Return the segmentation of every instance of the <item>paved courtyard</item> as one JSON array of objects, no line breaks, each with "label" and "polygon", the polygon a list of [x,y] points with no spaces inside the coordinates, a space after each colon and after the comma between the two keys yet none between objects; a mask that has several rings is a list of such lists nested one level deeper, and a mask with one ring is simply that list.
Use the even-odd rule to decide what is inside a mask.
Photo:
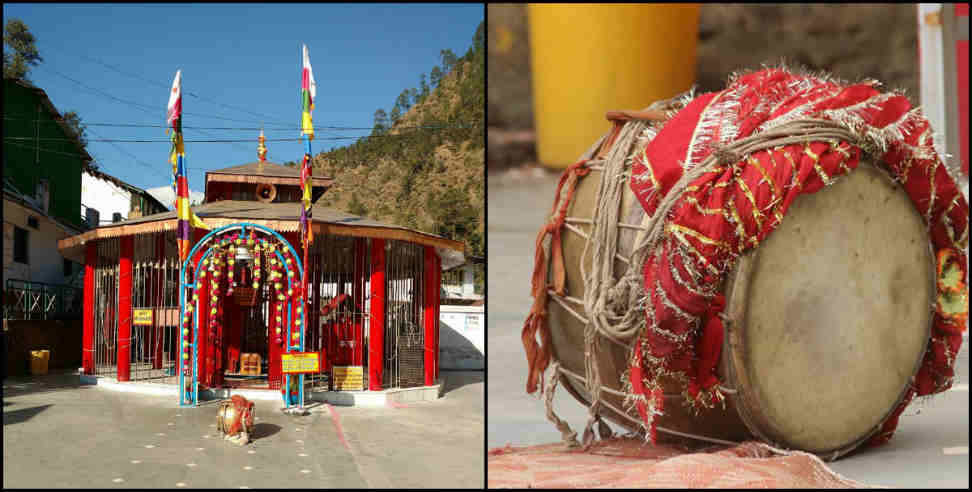
[{"label": "paved courtyard", "polygon": [[45,376],[8,378],[3,383],[3,488],[328,488],[392,487],[397,488],[482,488],[484,484],[484,372],[443,371],[444,393],[438,401],[398,404],[388,407],[340,407],[313,402],[308,416],[285,416],[278,401],[255,401],[256,419],[253,443],[242,448],[224,441],[215,429],[217,401],[204,402],[197,408],[180,408],[175,398],[116,392],[80,383],[77,374],[60,373]]},{"label": "paved courtyard", "polygon": [[[558,442],[561,434],[546,420],[543,401],[525,393],[527,366],[520,335],[525,317],[532,303],[529,293],[536,235],[550,210],[559,175],[523,168],[489,178],[488,223],[488,248],[489,254],[488,287],[490,297],[487,326],[488,366],[489,378],[487,382],[489,427],[487,442],[489,448],[511,444],[515,446]],[[952,390],[909,407],[903,415],[894,438],[887,445],[860,451],[831,464],[832,469],[848,478],[875,485],[926,488],[953,487],[968,488],[969,484],[969,351],[967,337],[958,356],[955,385]],[[553,400],[558,415],[568,421],[575,431],[582,432],[587,416],[586,408],[561,389]]]}]

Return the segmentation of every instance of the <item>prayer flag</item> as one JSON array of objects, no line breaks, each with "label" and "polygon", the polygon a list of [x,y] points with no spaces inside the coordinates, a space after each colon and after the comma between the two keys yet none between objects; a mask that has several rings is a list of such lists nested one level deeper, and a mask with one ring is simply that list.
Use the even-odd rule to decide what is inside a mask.
[{"label": "prayer flag", "polygon": [[306,45],[303,45],[301,86],[302,90],[302,116],[301,133],[308,136],[312,139],[314,134],[312,122],[312,113],[316,96],[316,83],[314,79],[309,57],[309,53]]},{"label": "prayer flag", "polygon": [[171,136],[172,146],[170,152],[170,161],[173,166],[174,186],[176,194],[177,224],[177,243],[180,262],[184,262],[188,256],[191,239],[191,227],[198,227],[206,229],[211,228],[191,211],[189,201],[189,193],[184,163],[185,155],[184,143],[182,133],[181,117],[182,111],[181,70],[178,70],[174,79],[167,108],[167,124],[173,132]]}]

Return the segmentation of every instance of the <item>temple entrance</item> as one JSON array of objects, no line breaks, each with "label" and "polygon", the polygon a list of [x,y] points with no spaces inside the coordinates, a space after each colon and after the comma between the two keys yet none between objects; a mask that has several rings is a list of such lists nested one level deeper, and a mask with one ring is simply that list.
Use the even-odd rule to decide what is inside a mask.
[{"label": "temple entrance", "polygon": [[192,406],[196,404],[200,387],[239,387],[281,389],[285,405],[303,405],[304,375],[282,375],[281,358],[282,353],[304,352],[307,321],[300,288],[303,269],[296,251],[284,237],[269,228],[255,224],[243,223],[223,227],[212,231],[196,243],[181,269],[180,310],[181,323],[179,384],[181,405]]},{"label": "temple entrance", "polygon": [[225,342],[224,387],[233,388],[271,389],[269,374],[270,359],[269,354],[269,326],[267,322],[267,306],[265,302],[255,306],[235,305],[223,311],[226,318],[232,320],[231,327],[225,334]]}]

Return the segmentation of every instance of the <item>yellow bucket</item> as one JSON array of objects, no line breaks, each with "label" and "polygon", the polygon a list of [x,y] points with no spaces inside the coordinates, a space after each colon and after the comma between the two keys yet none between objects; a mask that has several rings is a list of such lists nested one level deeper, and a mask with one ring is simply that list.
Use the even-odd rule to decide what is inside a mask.
[{"label": "yellow bucket", "polygon": [[539,162],[549,167],[564,168],[571,164],[601,136],[611,128],[604,115],[607,110],[646,108],[653,101],[669,98],[689,89],[695,80],[696,50],[699,8],[697,4],[600,5],[578,4],[529,4],[527,10],[529,20],[535,127]]},{"label": "yellow bucket", "polygon": [[50,350],[34,350],[30,352],[31,356],[30,363],[30,373],[33,375],[47,375],[50,355]]}]

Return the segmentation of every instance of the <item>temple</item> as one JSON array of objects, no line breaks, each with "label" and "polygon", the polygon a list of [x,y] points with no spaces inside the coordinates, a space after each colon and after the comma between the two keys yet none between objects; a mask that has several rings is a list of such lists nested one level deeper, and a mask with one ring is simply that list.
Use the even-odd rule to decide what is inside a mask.
[{"label": "temple", "polygon": [[[335,181],[328,177],[313,176],[312,238],[307,265],[301,265],[299,229],[300,192],[299,169],[264,161],[262,152],[257,162],[206,172],[204,202],[192,209],[211,229],[193,228],[190,258],[180,266],[176,242],[177,215],[174,210],[107,225],[58,241],[58,246],[64,256],[84,257],[83,372],[88,375],[116,378],[118,382],[143,381],[185,385],[181,403],[194,403],[196,388],[238,388],[278,390],[289,387],[303,396],[304,390],[378,390],[434,385],[438,377],[441,270],[463,263],[463,243],[327,208],[315,203]],[[296,389],[298,378],[284,375],[281,358],[288,352],[317,353],[319,369],[300,378],[304,384]],[[308,275],[307,305],[301,304],[300,279],[306,267]]]}]

